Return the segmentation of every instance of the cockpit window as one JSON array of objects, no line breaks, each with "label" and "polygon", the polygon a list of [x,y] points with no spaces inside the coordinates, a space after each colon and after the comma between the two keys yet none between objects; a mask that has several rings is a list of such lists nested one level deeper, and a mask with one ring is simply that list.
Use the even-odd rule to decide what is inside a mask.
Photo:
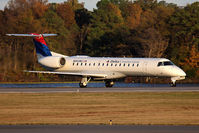
[{"label": "cockpit window", "polygon": [[169,61],[165,61],[167,62],[164,62],[164,66],[173,65],[173,63]]},{"label": "cockpit window", "polygon": [[159,62],[157,66],[163,66],[163,62]]},{"label": "cockpit window", "polygon": [[157,64],[158,68],[160,66],[164,66],[175,65],[173,63],[169,61],[164,61],[166,62],[158,62],[158,66]]}]

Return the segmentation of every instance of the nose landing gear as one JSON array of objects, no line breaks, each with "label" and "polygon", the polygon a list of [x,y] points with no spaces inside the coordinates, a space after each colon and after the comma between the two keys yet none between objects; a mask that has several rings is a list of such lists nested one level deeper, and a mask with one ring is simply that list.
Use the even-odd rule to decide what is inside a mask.
[{"label": "nose landing gear", "polygon": [[176,87],[176,82],[177,80],[181,80],[185,79],[185,76],[179,76],[177,77],[171,77],[171,87]]},{"label": "nose landing gear", "polygon": [[173,84],[173,82],[169,85],[172,87],[176,87],[176,83],[174,82]]},{"label": "nose landing gear", "polygon": [[170,83],[171,87],[176,87],[176,79],[177,81],[178,77],[172,77],[171,80],[171,85]]},{"label": "nose landing gear", "polygon": [[176,81],[179,80],[185,79],[185,77],[184,76],[180,77],[181,76],[177,77],[171,77],[171,87],[176,87]]}]

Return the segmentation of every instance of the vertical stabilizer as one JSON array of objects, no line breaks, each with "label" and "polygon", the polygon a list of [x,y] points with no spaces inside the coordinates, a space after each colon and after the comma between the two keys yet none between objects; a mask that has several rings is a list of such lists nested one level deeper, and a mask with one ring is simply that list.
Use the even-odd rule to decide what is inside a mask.
[{"label": "vertical stabilizer", "polygon": [[[36,51],[38,59],[44,57],[48,56],[52,56],[52,55],[44,39],[43,35],[39,35],[35,37],[34,36],[33,41],[34,42],[36,49]],[[36,33],[35,35],[37,35]]]}]

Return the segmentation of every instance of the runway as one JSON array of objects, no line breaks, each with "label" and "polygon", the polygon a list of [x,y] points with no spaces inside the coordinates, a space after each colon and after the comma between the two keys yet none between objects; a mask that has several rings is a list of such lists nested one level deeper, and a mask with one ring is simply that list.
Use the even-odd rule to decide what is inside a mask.
[{"label": "runway", "polygon": [[199,126],[157,126],[159,125],[153,126],[133,125],[134,126],[115,125],[110,126],[106,125],[56,125],[54,126],[50,125],[26,126],[20,125],[22,126],[0,126],[0,132],[5,133],[9,133],[13,132],[18,133],[198,133],[199,129]]},{"label": "runway", "polygon": [[105,87],[99,88],[71,88],[73,87],[65,88],[1,88],[0,86],[0,93],[61,93],[78,92],[199,92],[199,87],[141,87],[123,88],[120,87],[116,88],[103,88]]}]

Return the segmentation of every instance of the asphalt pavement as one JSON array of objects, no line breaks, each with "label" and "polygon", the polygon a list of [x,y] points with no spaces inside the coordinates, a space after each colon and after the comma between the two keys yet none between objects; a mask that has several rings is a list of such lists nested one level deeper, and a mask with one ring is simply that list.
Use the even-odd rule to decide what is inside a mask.
[{"label": "asphalt pavement", "polygon": [[120,87],[116,88],[107,88],[103,87],[99,88],[74,88],[70,87],[66,88],[62,87],[64,88],[8,88],[0,87],[0,93],[56,93],[79,92],[199,92],[199,87],[141,87],[123,88]]},{"label": "asphalt pavement", "polygon": [[36,126],[28,125],[20,125],[18,126],[0,126],[0,133],[198,133],[199,131],[199,126],[164,126],[156,125],[152,126],[146,125],[132,125],[134,126],[128,125],[111,125],[113,126],[107,125],[34,125]]}]

